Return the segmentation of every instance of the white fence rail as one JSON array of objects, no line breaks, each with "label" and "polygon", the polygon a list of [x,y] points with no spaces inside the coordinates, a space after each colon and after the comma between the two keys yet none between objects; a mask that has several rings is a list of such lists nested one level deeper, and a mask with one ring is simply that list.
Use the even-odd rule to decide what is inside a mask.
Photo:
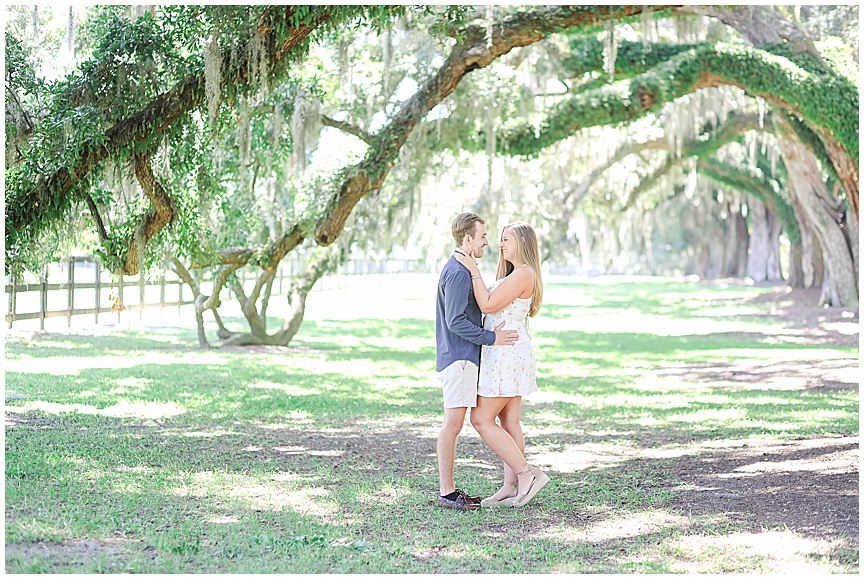
[{"label": "white fence rail", "polygon": [[[171,270],[166,270],[155,278],[147,279],[142,274],[116,278],[93,257],[72,257],[63,262],[46,265],[39,275],[27,274],[20,278],[8,277],[4,288],[8,299],[6,319],[9,328],[18,320],[40,320],[40,330],[44,330],[45,319],[65,316],[71,328],[72,316],[93,315],[96,323],[100,323],[100,316],[115,314],[120,322],[120,311],[139,309],[142,317],[144,308],[181,307],[195,302],[192,290]],[[429,272],[428,266],[421,260],[408,261],[392,260],[378,262],[352,260],[340,265],[336,272],[323,276],[312,291],[323,291],[353,287],[363,287],[383,283],[388,274]],[[302,264],[296,261],[286,261],[281,264],[273,284],[272,295],[285,295],[289,290],[291,277],[300,270]],[[237,272],[247,292],[254,285],[257,273],[253,270],[244,268]],[[233,293],[224,286],[219,298],[225,301],[234,299]],[[212,292],[212,283],[206,277],[201,283],[202,293]]]}]

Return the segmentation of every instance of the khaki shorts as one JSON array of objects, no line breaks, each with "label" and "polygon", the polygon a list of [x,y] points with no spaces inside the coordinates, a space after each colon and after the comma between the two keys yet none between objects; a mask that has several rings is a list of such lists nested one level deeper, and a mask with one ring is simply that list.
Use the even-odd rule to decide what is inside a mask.
[{"label": "khaki shorts", "polygon": [[477,396],[479,369],[477,365],[467,360],[458,360],[439,372],[443,387],[444,408],[468,407],[473,409],[477,404]]}]

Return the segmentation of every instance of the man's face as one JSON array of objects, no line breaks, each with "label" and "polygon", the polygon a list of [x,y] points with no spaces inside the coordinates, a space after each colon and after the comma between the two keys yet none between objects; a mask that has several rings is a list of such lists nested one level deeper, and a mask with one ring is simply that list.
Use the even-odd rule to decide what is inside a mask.
[{"label": "man's face", "polygon": [[483,255],[483,248],[488,245],[487,234],[487,230],[485,224],[477,222],[475,225],[475,231],[474,236],[468,236],[469,244],[468,251],[473,252],[474,258],[481,258]]}]

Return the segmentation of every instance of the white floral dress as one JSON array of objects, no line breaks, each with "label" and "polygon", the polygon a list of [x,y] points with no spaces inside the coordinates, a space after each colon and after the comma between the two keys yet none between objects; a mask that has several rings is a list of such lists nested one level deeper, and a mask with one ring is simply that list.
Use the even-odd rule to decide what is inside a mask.
[{"label": "white floral dress", "polygon": [[[493,330],[503,321],[507,322],[503,329],[516,329],[518,333],[518,341],[511,346],[482,346],[478,391],[478,396],[491,397],[503,397],[524,396],[537,391],[536,380],[536,365],[534,351],[526,324],[532,298],[518,298],[497,312],[486,314],[483,329]],[[490,293],[502,282],[504,277],[487,288]]]}]

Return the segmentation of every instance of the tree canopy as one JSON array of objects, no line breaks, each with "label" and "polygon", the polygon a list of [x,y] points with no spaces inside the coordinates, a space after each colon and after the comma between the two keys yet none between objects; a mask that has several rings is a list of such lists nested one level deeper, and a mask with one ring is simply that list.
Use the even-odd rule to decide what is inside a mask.
[{"label": "tree canopy", "polygon": [[[170,262],[199,295],[198,312],[217,312],[219,291],[226,283],[240,297],[255,340],[267,340],[266,303],[274,270],[292,252],[309,256],[291,298],[297,314],[279,333],[281,342],[302,319],[304,294],[324,272],[353,251],[384,252],[414,248],[429,262],[443,253],[444,216],[471,207],[496,222],[519,217],[538,222],[547,262],[658,273],[673,270],[713,275],[742,273],[751,235],[764,230],[775,257],[757,276],[779,277],[779,234],[789,245],[789,283],[822,286],[825,303],[857,304],[858,130],[857,7],[685,6],[336,6],[94,6],[70,12],[64,26],[48,27],[45,8],[6,7],[6,272],[32,270],[74,246],[94,249],[117,275],[131,275]],[[53,44],[75,56],[61,75],[45,78]],[[241,267],[256,267],[262,274],[253,289],[240,287],[233,274]],[[196,280],[209,268],[217,282],[206,296]],[[450,189],[438,205],[430,200]]]}]

